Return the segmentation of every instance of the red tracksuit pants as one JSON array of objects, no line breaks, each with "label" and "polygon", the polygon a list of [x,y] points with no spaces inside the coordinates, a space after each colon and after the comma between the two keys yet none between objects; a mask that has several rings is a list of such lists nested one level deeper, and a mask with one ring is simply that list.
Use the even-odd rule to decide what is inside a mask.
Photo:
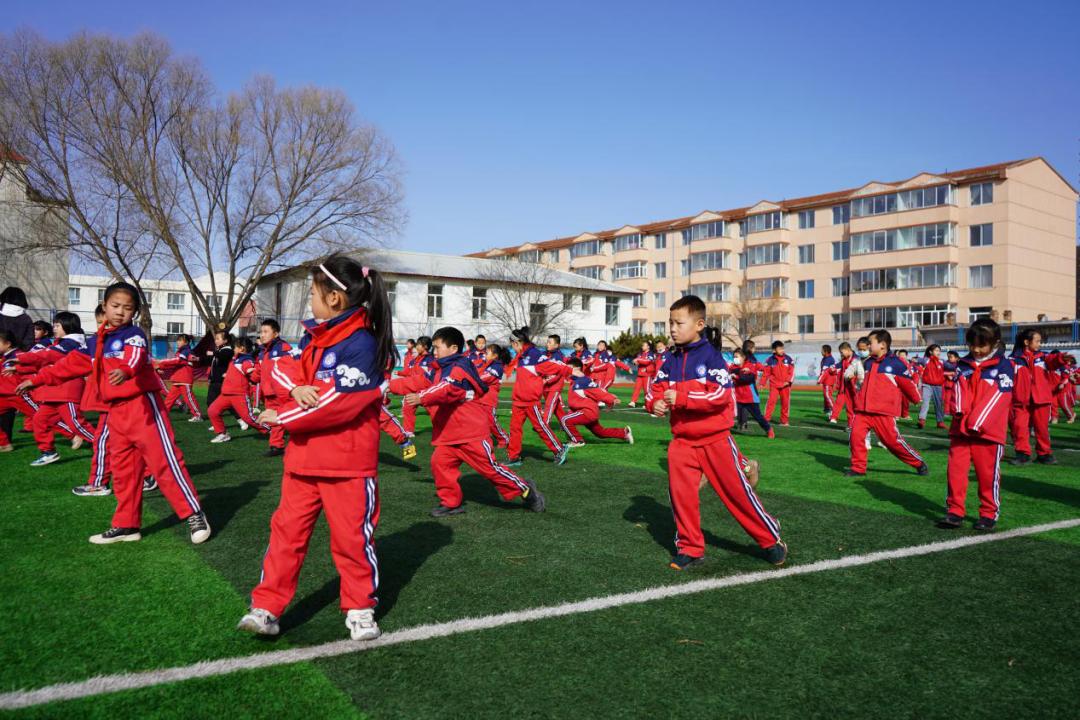
[{"label": "red tracksuit pants", "polygon": [[946,512],[961,517],[965,517],[965,503],[969,480],[969,469],[974,465],[976,480],[978,485],[979,517],[997,520],[1000,509],[999,491],[1000,487],[1000,463],[1004,450],[1004,445],[974,438],[964,438],[952,437],[950,442],[947,476],[947,489]]},{"label": "red tracksuit pants", "polygon": [[117,501],[117,507],[112,520],[113,527],[136,528],[141,526],[143,479],[146,470],[156,478],[160,490],[181,520],[201,511],[197,493],[185,465],[182,454],[176,445],[169,418],[158,394],[147,394],[131,399],[114,403],[110,407],[107,424],[108,431],[106,452],[113,479],[113,491]]},{"label": "red tracksuit pants", "polygon": [[773,412],[778,401],[780,402],[780,424],[787,424],[789,420],[791,385],[778,389],[771,386],[766,406],[765,415],[766,418],[771,424]]},{"label": "red tracksuit pants", "polygon": [[165,407],[170,411],[178,401],[186,405],[192,417],[201,419],[201,411],[190,384],[183,384],[173,383],[165,400]]},{"label": "red tracksuit pants", "polygon": [[33,416],[33,428],[35,440],[39,449],[43,452],[55,452],[54,428],[62,424],[61,432],[66,437],[74,437],[72,433],[64,428],[68,428],[89,441],[94,441],[94,434],[75,402],[45,402],[40,404],[38,411]]},{"label": "red tracksuit pants", "polygon": [[413,435],[415,432],[417,406],[407,405],[403,403],[402,406],[402,424],[405,430],[409,435]]},{"label": "red tracksuit pants", "polygon": [[831,420],[838,420],[841,412],[846,410],[847,427],[852,428],[854,421],[854,410],[850,400],[845,392],[842,389],[837,395],[830,417]]},{"label": "red tracksuit pants", "polygon": [[632,403],[636,403],[640,395],[644,393],[647,397],[652,378],[647,375],[645,376],[639,376],[636,378],[634,387],[630,401]]},{"label": "red tracksuit pants", "polygon": [[1012,434],[1015,452],[1031,455],[1032,451],[1030,436],[1030,431],[1033,425],[1035,431],[1037,455],[1043,456],[1052,454],[1049,427],[1051,405],[1029,405],[1023,406],[1013,405],[1010,415],[1010,430]]},{"label": "red tracksuit pants", "polygon": [[1054,393],[1056,410],[1060,410],[1060,414],[1068,420],[1075,418],[1075,412],[1073,408],[1073,404],[1074,400],[1067,388],[1063,388],[1061,391]]},{"label": "red tracksuit pants", "polygon": [[[111,465],[107,449],[109,433],[107,412],[99,412],[98,423],[95,431],[88,484],[97,487],[108,484],[111,476]],[[145,465],[139,456],[135,457],[140,465],[137,474],[141,478],[146,476]]]},{"label": "red tracksuit pants", "polygon": [[376,607],[379,576],[374,537],[379,517],[378,479],[371,477],[320,477],[301,475],[287,471],[283,474],[280,502],[271,519],[269,545],[263,560],[261,580],[252,592],[251,607],[264,609],[277,616],[281,615],[296,592],[298,577],[306,555],[312,532],[321,512],[325,511],[330,533],[330,547],[333,560],[340,576],[340,607],[343,611]]},{"label": "red tracksuit pants", "polygon": [[[31,405],[31,401],[26,397],[22,395],[8,395],[4,396],[0,396],[0,415],[10,410],[16,410],[24,416],[24,426],[32,427],[32,418],[36,412],[37,404]],[[6,433],[0,430],[0,446],[4,446],[10,444],[11,440]]]},{"label": "red tracksuit pants", "polygon": [[508,456],[513,459],[520,458],[523,436],[523,427],[527,418],[538,435],[551,452],[556,453],[561,452],[562,446],[544,419],[543,412],[540,405],[536,403],[521,403],[515,402],[512,406],[510,430],[510,438],[508,444]]},{"label": "red tracksuit pants", "polygon": [[437,494],[442,505],[451,508],[458,507],[464,500],[459,482],[461,463],[466,464],[494,485],[502,498],[508,501],[520,496],[527,488],[525,481],[497,461],[494,454],[494,448],[490,440],[484,439],[459,444],[435,446],[431,458],[431,466]]},{"label": "red tracksuit pants", "polygon": [[599,421],[599,413],[591,409],[573,410],[563,415],[559,420],[563,429],[573,442],[583,442],[582,434],[578,427],[583,425],[587,428],[597,437],[625,440],[627,437],[626,428],[610,428],[602,426]]},{"label": "red tracksuit pants", "polygon": [[822,385],[823,403],[823,410],[828,414],[832,414],[834,407],[833,393],[835,388],[831,385]]},{"label": "red tracksuit pants", "polygon": [[379,422],[381,431],[385,433],[398,445],[402,445],[409,440],[401,423],[386,405],[381,405]]},{"label": "red tracksuit pants", "polygon": [[240,420],[264,434],[270,434],[270,427],[256,421],[251,413],[250,397],[246,394],[243,395],[219,395],[209,407],[209,416],[214,432],[220,434],[225,432],[225,425],[222,417],[225,410],[231,409]]},{"label": "red tracksuit pants", "polygon": [[552,388],[545,388],[542,404],[544,408],[544,417],[546,422],[550,423],[552,417],[558,417],[562,415],[564,411],[561,396],[562,383]]},{"label": "red tracksuit pants", "polygon": [[510,437],[509,433],[502,427],[498,419],[496,407],[491,406],[489,416],[489,429],[492,436],[495,439],[497,448],[505,448],[509,445]]},{"label": "red tracksuit pants", "polygon": [[[286,432],[284,426],[278,423],[269,426],[269,447],[283,449],[285,446],[285,440]],[[286,402],[284,398],[280,398],[275,395],[267,395],[263,397],[266,409],[271,409],[278,411],[285,406]]]},{"label": "red tracksuit pants", "polygon": [[872,430],[878,438],[892,454],[905,463],[916,468],[922,465],[924,461],[899,433],[895,417],[860,413],[855,413],[854,422],[850,436],[851,468],[854,472],[866,473],[868,451],[865,443],[868,432]]},{"label": "red tracksuit pants", "polygon": [[668,448],[669,492],[676,528],[675,544],[677,553],[695,557],[704,557],[705,546],[700,517],[700,482],[703,474],[734,518],[759,546],[766,549],[780,540],[780,524],[767,513],[745,477],[738,447],[728,431],[722,431],[702,445],[696,444],[705,441],[690,441],[677,437],[672,440]]}]

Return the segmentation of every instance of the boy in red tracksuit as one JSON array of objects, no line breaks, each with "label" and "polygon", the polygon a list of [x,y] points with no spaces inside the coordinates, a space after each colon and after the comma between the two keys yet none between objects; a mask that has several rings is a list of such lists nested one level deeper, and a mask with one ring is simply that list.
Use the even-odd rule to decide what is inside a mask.
[{"label": "boy in red tracksuit", "polygon": [[858,361],[850,344],[846,341],[839,344],[840,359],[833,371],[835,375],[838,388],[836,399],[829,419],[831,423],[836,424],[841,412],[846,410],[846,419],[849,432],[854,423],[854,400],[857,389],[857,379],[849,376],[848,370],[852,363]]},{"label": "boy in red tracksuit", "polygon": [[823,409],[827,418],[832,412],[834,403],[833,398],[836,382],[836,374],[834,371],[837,363],[836,359],[832,354],[832,349],[830,345],[826,344],[821,347],[822,358],[820,362],[820,368],[817,383],[822,386],[823,398]]},{"label": "boy in red tracksuit", "polygon": [[172,373],[167,377],[172,384],[164,402],[166,407],[169,411],[179,402],[185,403],[190,414],[189,422],[198,422],[202,421],[201,410],[192,391],[192,386],[194,382],[194,368],[198,361],[192,353],[191,338],[185,333],[177,336],[177,348],[175,356],[157,363],[157,369]]},{"label": "boy in red tracksuit", "polygon": [[382,405],[384,372],[395,364],[391,306],[381,274],[343,255],[334,255],[312,269],[311,311],[326,321],[305,320],[306,333],[300,343],[300,357],[285,356],[278,362],[278,370],[288,375],[294,385],[289,398],[278,410],[265,409],[259,420],[285,426],[288,434],[279,504],[270,521],[270,536],[259,584],[252,590],[250,608],[237,625],[239,630],[268,636],[280,633],[278,619],[295,595],[299,575],[318,516],[325,512],[330,534],[330,550],[340,577],[340,605],[352,640],[371,640],[381,634],[374,616],[380,577],[374,538],[380,512],[378,486],[379,409]]},{"label": "boy in red tracksuit", "polygon": [[495,438],[496,448],[505,449],[509,445],[510,435],[501,425],[498,419],[497,413],[501,383],[505,374],[505,368],[511,359],[508,351],[500,345],[495,344],[485,345],[486,361],[478,369],[481,378],[488,387],[488,391],[479,398],[480,402],[488,408],[489,428],[491,437]]},{"label": "boy in red tracksuit", "polygon": [[403,394],[404,405],[424,405],[431,414],[433,427],[431,467],[440,504],[431,511],[432,517],[445,517],[465,512],[464,500],[459,481],[461,464],[465,463],[494,485],[505,502],[521,496],[528,509],[534,512],[544,512],[545,499],[532,482],[519,477],[496,460],[487,423],[490,407],[478,400],[490,390],[469,359],[461,351],[465,342],[462,333],[454,327],[442,327],[432,335],[432,344],[435,362],[430,373],[392,380],[390,390],[396,394]]},{"label": "boy in red tracksuit", "polygon": [[[546,423],[550,424],[552,417],[560,417],[564,414],[561,397],[566,378],[562,375],[557,374],[544,377],[544,384],[542,402],[544,409],[544,416]],[[565,361],[565,357],[561,350],[561,336],[554,334],[547,337],[545,356],[551,361],[561,363]]]},{"label": "boy in red tracksuit", "polygon": [[121,282],[110,285],[104,292],[104,322],[95,335],[87,339],[85,346],[66,354],[63,359],[41,370],[16,389],[24,389],[36,385],[56,385],[76,377],[89,377],[87,382],[94,385],[94,396],[108,407],[109,437],[107,447],[117,505],[109,530],[90,537],[90,543],[105,544],[140,540],[141,511],[143,490],[143,468],[149,469],[165,497],[179,517],[187,522],[192,543],[199,544],[208,539],[211,531],[180,452],[176,445],[168,415],[162,403],[163,386],[149,359],[147,340],[141,329],[131,325],[140,308],[140,293],[132,284]]},{"label": "boy in red tracksuit", "polygon": [[787,545],[781,540],[779,523],[768,515],[747,479],[741,454],[730,432],[734,422],[733,393],[727,365],[720,350],[713,343],[719,332],[705,327],[705,304],[698,296],[686,295],[670,306],[669,331],[677,346],[657,375],[646,401],[646,410],[659,418],[669,414],[673,438],[668,449],[669,492],[677,531],[675,539],[676,553],[669,564],[673,569],[684,570],[704,562],[704,541],[700,521],[700,481],[703,474],[735,519],[765,552],[767,560],[775,565],[783,564],[787,556]]},{"label": "boy in red tracksuit", "polygon": [[630,426],[619,428],[606,428],[599,423],[599,402],[606,403],[610,408],[619,402],[617,397],[599,387],[593,379],[585,375],[582,362],[576,358],[571,358],[566,361],[571,370],[571,383],[568,394],[568,404],[571,411],[560,417],[560,424],[571,440],[570,447],[580,447],[585,445],[582,435],[577,426],[584,425],[597,437],[623,440],[632,445],[634,441]]},{"label": "boy in red tracksuit", "polygon": [[781,404],[780,419],[780,424],[786,427],[789,423],[790,397],[795,371],[795,363],[792,357],[785,354],[784,343],[778,340],[772,343],[773,354],[765,361],[765,375],[770,389],[765,411],[765,417],[771,423],[774,409],[778,400]]},{"label": "boy in red tracksuit", "polygon": [[628,407],[634,408],[640,395],[647,394],[648,386],[655,374],[656,366],[656,355],[650,342],[643,342],[641,351],[634,359],[634,364],[637,370],[635,384]]},{"label": "boy in red tracksuit", "polygon": [[606,390],[613,384],[616,377],[616,368],[621,369],[628,373],[632,371],[630,367],[616,357],[608,348],[606,341],[601,340],[597,342],[590,373],[601,388]]},{"label": "boy in red tracksuit", "polygon": [[[434,360],[431,354],[431,337],[421,336],[416,340],[415,353],[411,366],[403,369],[399,376],[408,377],[426,374],[430,370]],[[402,405],[402,421],[406,434],[410,438],[415,437],[416,411],[416,406]]]},{"label": "boy in red tracksuit", "polygon": [[486,337],[482,334],[478,334],[473,341],[473,348],[472,352],[468,354],[468,359],[472,362],[475,367],[479,368],[487,363],[487,344]]},{"label": "boy in red tracksuit", "polygon": [[1057,424],[1059,414],[1065,418],[1067,423],[1072,424],[1075,419],[1075,413],[1073,409],[1073,398],[1072,385],[1070,381],[1075,364],[1071,357],[1050,376],[1055,384],[1053,395],[1054,399],[1051,424]]},{"label": "boy in red tracksuit", "polygon": [[250,404],[249,387],[256,382],[254,376],[256,367],[251,340],[245,337],[237,339],[234,344],[234,353],[224,377],[220,394],[209,408],[208,412],[215,437],[209,442],[220,443],[231,441],[231,437],[226,431],[222,415],[225,410],[231,409],[241,423],[254,428],[267,436],[270,432],[270,428],[253,417]]},{"label": "boy in red tracksuit", "polygon": [[523,429],[526,418],[531,423],[535,431],[553,454],[555,465],[563,465],[570,446],[560,443],[546,422],[540,405],[545,376],[558,375],[563,378],[570,374],[569,367],[563,363],[552,360],[532,344],[527,326],[511,332],[512,345],[516,353],[513,363],[516,376],[513,390],[510,435],[507,451],[509,459],[506,466],[512,467],[522,465],[521,453]]},{"label": "boy in red tracksuit", "polygon": [[1056,464],[1050,441],[1049,422],[1051,412],[1053,383],[1050,375],[1067,362],[1068,356],[1058,352],[1046,353],[1041,352],[1041,332],[1032,328],[1025,328],[1017,334],[1015,347],[1010,358],[1014,365],[1015,381],[1010,425],[1016,456],[1010,464],[1022,465],[1031,461],[1030,429],[1034,428],[1036,440],[1036,462],[1043,464]]},{"label": "boy in red tracksuit", "polygon": [[[274,318],[265,318],[260,325],[260,340],[262,347],[257,359],[257,367],[253,377],[257,380],[266,408],[277,410],[286,402],[293,387],[291,379],[283,373],[277,372],[277,365],[282,358],[291,354],[293,349],[291,345],[280,337],[280,325]],[[268,449],[263,455],[269,457],[283,455],[285,446],[285,431],[281,425],[275,425],[270,428]]]},{"label": "boy in red tracksuit", "polygon": [[763,416],[760,409],[760,398],[756,385],[757,368],[747,363],[746,354],[741,349],[737,348],[733,351],[733,359],[729,369],[733,383],[737,413],[738,430],[745,431],[748,422],[744,419],[748,416],[752,417],[766,433],[767,438],[775,439],[775,433],[769,422]]},{"label": "boy in red tracksuit", "polygon": [[902,461],[916,468],[918,474],[924,476],[929,474],[928,466],[899,433],[896,420],[900,411],[901,398],[906,396],[911,403],[918,403],[921,399],[907,366],[890,351],[891,334],[879,328],[868,335],[870,356],[864,362],[864,377],[855,397],[855,418],[850,438],[851,466],[844,474],[848,476],[865,476],[867,467],[867,441],[869,432],[873,431],[883,445]]},{"label": "boy in red tracksuit", "polygon": [[1000,464],[1006,439],[1014,376],[1012,363],[999,348],[1001,343],[1001,331],[997,323],[987,318],[976,320],[967,328],[965,339],[971,353],[959,360],[953,380],[952,406],[946,409],[952,415],[949,450],[946,513],[937,525],[945,530],[959,528],[963,522],[970,467],[974,466],[978,486],[979,516],[973,528],[980,531],[993,531],[1000,512],[999,496]]}]

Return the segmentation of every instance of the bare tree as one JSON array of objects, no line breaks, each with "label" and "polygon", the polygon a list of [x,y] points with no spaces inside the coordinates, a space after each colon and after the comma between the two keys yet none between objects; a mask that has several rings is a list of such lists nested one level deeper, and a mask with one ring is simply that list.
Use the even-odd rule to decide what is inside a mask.
[{"label": "bare tree", "polygon": [[748,282],[744,282],[738,290],[738,298],[730,303],[730,315],[719,313],[714,315],[717,309],[710,305],[710,314],[716,319],[710,321],[721,328],[722,336],[737,346],[741,346],[745,340],[752,340],[777,331],[779,318],[783,301],[778,293],[771,296],[754,297]]},{"label": "bare tree", "polygon": [[486,261],[480,273],[480,279],[488,288],[486,308],[489,320],[507,332],[526,326],[530,329],[534,340],[545,336],[558,329],[562,329],[574,312],[572,307],[567,307],[562,294],[552,289],[559,276],[560,272],[543,264],[512,259]]}]

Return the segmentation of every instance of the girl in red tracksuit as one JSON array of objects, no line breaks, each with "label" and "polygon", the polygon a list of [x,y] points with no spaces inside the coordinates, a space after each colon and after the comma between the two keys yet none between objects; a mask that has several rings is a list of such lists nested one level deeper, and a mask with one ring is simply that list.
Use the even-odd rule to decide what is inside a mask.
[{"label": "girl in red tracksuit", "polygon": [[[282,404],[287,401],[288,393],[292,389],[291,380],[282,373],[277,372],[277,364],[282,358],[291,354],[293,350],[292,346],[280,337],[280,325],[274,318],[265,318],[260,325],[260,341],[262,345],[256,360],[256,369],[252,377],[258,382],[260,393],[268,409],[279,409]],[[269,448],[263,455],[269,457],[284,455],[285,433],[279,424],[271,427],[269,435]]]},{"label": "girl in red tracksuit", "polygon": [[465,343],[462,333],[454,327],[442,327],[432,337],[435,360],[430,373],[391,380],[391,392],[404,395],[403,402],[407,405],[423,405],[430,410],[433,425],[431,467],[440,504],[431,511],[432,517],[445,517],[465,512],[463,495],[459,484],[460,466],[463,462],[491,482],[505,502],[521,497],[530,511],[543,513],[546,501],[532,482],[519,477],[496,460],[486,421],[490,408],[479,399],[491,391],[468,357],[460,351]]},{"label": "girl in red tracksuit", "polygon": [[253,345],[249,338],[243,337],[236,340],[233,347],[234,353],[225,374],[220,395],[214,401],[209,408],[208,413],[215,436],[210,442],[215,443],[229,442],[232,438],[226,431],[222,415],[225,410],[230,409],[242,423],[255,428],[264,435],[270,435],[270,428],[254,418],[251,409],[249,390],[250,386],[256,383],[255,373],[256,365],[253,355]]},{"label": "girl in red tracksuit", "polygon": [[524,421],[528,419],[535,431],[554,456],[555,464],[562,465],[565,461],[569,447],[560,443],[546,422],[540,405],[545,376],[559,375],[565,378],[569,373],[569,367],[562,363],[551,360],[531,342],[528,328],[524,327],[511,332],[512,344],[516,354],[514,361],[515,381],[513,390],[510,435],[508,446],[508,466],[518,466],[522,464],[521,451]]},{"label": "girl in red tracksuit", "polygon": [[142,330],[132,324],[140,309],[140,293],[132,284],[121,282],[109,286],[104,293],[104,322],[95,335],[87,339],[85,346],[66,354],[63,359],[39,371],[19,387],[24,389],[34,385],[57,385],[73,378],[89,376],[87,382],[94,386],[93,395],[108,408],[108,453],[117,505],[110,529],[90,538],[90,543],[101,544],[140,540],[144,466],[154,476],[161,491],[179,517],[186,520],[192,542],[198,544],[208,539],[211,531],[180,452],[175,443],[169,418],[162,401],[164,387],[148,356],[148,344]]},{"label": "girl in red tracksuit", "polygon": [[506,366],[511,360],[509,352],[501,346],[493,343],[485,346],[485,362],[478,368],[480,376],[487,386],[489,390],[480,397],[481,403],[489,408],[488,417],[490,434],[495,440],[497,448],[504,449],[509,445],[510,436],[500,423],[497,414],[499,395]]},{"label": "girl in red tracksuit", "polygon": [[[564,413],[561,399],[563,386],[565,382],[565,377],[561,375],[545,376],[542,400],[545,421],[549,425],[553,416],[561,418]],[[548,335],[546,346],[546,359],[561,363],[565,361],[565,357],[561,350],[561,338],[558,334]]]},{"label": "girl in red tracksuit", "polygon": [[668,449],[669,492],[676,528],[676,553],[669,564],[673,569],[684,570],[703,562],[705,546],[700,517],[700,481],[703,474],[735,519],[764,551],[769,562],[780,566],[786,559],[788,546],[781,540],[779,523],[766,512],[744,472],[742,455],[730,433],[734,420],[733,395],[729,371],[720,349],[713,344],[718,341],[718,331],[705,327],[705,304],[698,296],[686,295],[671,306],[669,325],[677,346],[656,377],[646,401],[646,410],[659,418],[669,414],[673,438]]},{"label": "girl in red tracksuit", "polygon": [[295,595],[298,578],[319,513],[325,512],[330,531],[330,548],[340,577],[340,605],[353,640],[376,638],[380,632],[374,618],[379,575],[374,536],[379,517],[378,483],[379,414],[383,396],[384,372],[396,362],[390,305],[382,275],[343,255],[332,256],[314,267],[312,273],[311,306],[314,315],[327,321],[306,320],[300,358],[282,357],[277,366],[294,383],[288,399],[278,410],[266,409],[259,418],[266,423],[283,425],[291,437],[285,451],[280,503],[271,520],[269,545],[264,558],[260,582],[252,592],[250,609],[237,626],[239,630],[273,636],[279,632],[278,618]]},{"label": "girl in red tracksuit", "polygon": [[837,362],[835,358],[832,354],[832,347],[827,344],[822,346],[821,352],[822,356],[817,383],[822,386],[823,400],[823,409],[826,417],[829,417],[832,411],[834,403],[833,399],[836,382],[836,373],[834,372]]},{"label": "girl in red tracksuit", "polygon": [[997,323],[988,318],[975,321],[967,329],[965,339],[971,353],[958,361],[952,384],[953,390],[950,394],[953,404],[947,411],[952,415],[949,450],[946,513],[937,526],[950,530],[960,527],[963,521],[970,468],[974,466],[978,486],[979,516],[973,528],[982,531],[994,530],[1000,511],[999,489],[1000,477],[1000,463],[1007,437],[1008,420],[1014,383],[1013,365],[1000,349],[1001,331]]},{"label": "girl in red tracksuit", "polygon": [[656,364],[656,354],[651,342],[643,342],[640,354],[635,357],[633,362],[637,369],[635,384],[628,407],[635,407],[640,394],[647,394],[648,386],[655,374]]},{"label": "girl in red tracksuit", "polygon": [[740,349],[736,348],[733,352],[733,361],[729,368],[732,378],[737,409],[738,429],[742,432],[746,427],[745,416],[752,416],[770,439],[775,438],[775,433],[770,423],[762,414],[760,408],[760,397],[757,390],[756,381],[757,369],[746,362],[746,354]]},{"label": "girl in red tracksuit", "polygon": [[632,371],[630,367],[616,357],[608,348],[606,341],[601,340],[597,342],[590,373],[602,389],[606,390],[613,384],[616,377],[616,368],[621,369],[628,373]]},{"label": "girl in red tracksuit", "polygon": [[[422,336],[417,339],[415,347],[415,355],[410,366],[404,368],[400,374],[403,378],[428,373],[435,359],[431,356],[431,337]],[[411,438],[415,437],[416,406],[410,406],[402,405],[402,421],[407,437]]]},{"label": "girl in red tracksuit", "polygon": [[192,386],[194,382],[194,368],[197,363],[197,359],[192,353],[190,336],[181,333],[177,338],[177,348],[175,356],[157,363],[157,369],[172,373],[167,376],[171,383],[170,389],[165,401],[165,407],[170,411],[179,401],[186,405],[190,414],[189,422],[198,422],[202,420],[201,410],[192,391]]},{"label": "girl in red tracksuit", "polygon": [[929,474],[929,469],[921,457],[900,435],[896,420],[900,412],[901,398],[905,396],[914,404],[920,401],[919,393],[912,380],[910,370],[900,359],[890,352],[891,336],[886,330],[874,330],[869,335],[869,357],[864,362],[864,378],[854,398],[855,418],[850,438],[851,466],[845,476],[865,476],[867,467],[867,441],[869,432],[873,431],[883,445],[899,459],[915,468],[920,476]]},{"label": "girl in red tracksuit", "polygon": [[1059,415],[1065,418],[1067,423],[1072,424],[1075,420],[1075,413],[1073,409],[1074,399],[1073,387],[1071,379],[1075,366],[1075,362],[1070,357],[1064,365],[1056,370],[1052,375],[1055,386],[1053,392],[1053,406],[1051,423],[1056,425]]},{"label": "girl in red tracksuit", "polygon": [[584,425],[597,437],[619,439],[633,444],[634,440],[630,426],[619,428],[605,428],[599,421],[600,408],[598,403],[602,402],[612,407],[618,403],[618,398],[600,387],[593,379],[585,375],[581,361],[576,358],[569,358],[566,363],[571,369],[571,383],[568,395],[568,405],[571,410],[560,418],[560,424],[571,440],[570,447],[580,447],[585,445],[582,435],[577,426]]},{"label": "girl in red tracksuit", "polygon": [[858,362],[850,343],[845,341],[839,345],[840,359],[834,370],[837,379],[838,389],[836,400],[830,418],[830,423],[836,424],[842,411],[846,410],[846,417],[847,425],[849,432],[854,423],[854,400],[857,390],[857,379],[849,376],[848,369],[853,362]]},{"label": "girl in red tracksuit", "polygon": [[786,427],[789,423],[790,402],[791,388],[794,380],[795,370],[795,363],[792,357],[785,354],[783,341],[774,341],[772,345],[773,354],[765,361],[765,375],[769,390],[769,395],[765,411],[765,418],[771,422],[774,409],[779,400],[781,406],[780,417],[780,424]]},{"label": "girl in red tracksuit", "polygon": [[944,412],[947,417],[951,413],[954,402],[953,396],[954,384],[959,366],[960,354],[954,351],[947,351],[946,360],[942,365],[944,381],[942,387],[942,397]]},{"label": "girl in red tracksuit", "polygon": [[1049,430],[1053,385],[1051,374],[1067,362],[1067,356],[1058,352],[1044,353],[1040,350],[1042,337],[1038,330],[1028,327],[1017,334],[1015,347],[1010,358],[1014,365],[1015,380],[1010,425],[1016,456],[1010,463],[1017,465],[1025,464],[1031,461],[1030,428],[1034,428],[1036,439],[1036,462],[1044,464],[1057,464],[1052,452]]},{"label": "girl in red tracksuit", "polygon": [[932,401],[935,409],[935,415],[938,428],[945,428],[944,419],[944,406],[942,387],[945,381],[944,365],[940,357],[941,349],[939,345],[933,344],[926,349],[921,376],[922,385],[921,390],[922,403],[919,414],[918,427],[924,428],[930,405]]},{"label": "girl in red tracksuit", "polygon": [[[15,388],[20,381],[16,371],[19,353],[16,347],[17,340],[14,334],[8,330],[0,330],[0,416],[6,411],[25,408],[25,401],[22,395],[16,393]],[[0,427],[0,452],[11,452],[13,448],[10,437]]]}]

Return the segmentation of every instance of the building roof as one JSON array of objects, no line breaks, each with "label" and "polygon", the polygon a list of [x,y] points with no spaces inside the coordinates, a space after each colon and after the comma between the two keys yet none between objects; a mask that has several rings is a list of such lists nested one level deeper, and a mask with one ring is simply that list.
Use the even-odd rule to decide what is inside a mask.
[{"label": "building roof", "polygon": [[[597,293],[627,295],[638,295],[640,291],[621,285],[592,279],[576,274],[529,263],[462,256],[427,253],[377,248],[350,251],[349,255],[391,277],[417,277],[492,283],[503,279],[534,284],[541,282],[554,288],[592,291]],[[317,260],[263,276],[261,282],[277,279],[310,267],[320,261]],[[542,268],[540,277],[534,275],[538,268]],[[535,243],[542,247],[544,243]]]},{"label": "building roof", "polygon": [[[907,186],[917,186],[912,181],[925,175],[959,184],[965,184],[1005,178],[1007,169],[1041,160],[1060,177],[1056,170],[1040,156],[1024,159],[941,173],[929,173],[921,172],[905,180],[890,182],[871,181],[858,187],[814,195],[775,201],[763,200],[750,206],[723,210],[705,210],[727,221],[736,221],[746,218],[760,203],[768,203],[786,211],[825,207],[848,201],[857,196],[894,192]],[[694,215],[642,224],[631,224],[645,234],[678,230],[688,227],[702,212]],[[580,234],[532,244],[543,249],[556,249],[569,247]],[[467,257],[480,257],[502,255],[515,252],[522,246],[517,245],[470,253]],[[587,233],[601,239],[611,239],[617,230]],[[870,185],[881,186],[872,192],[865,190]],[[1061,178],[1071,189],[1071,184]]]},{"label": "building roof", "polygon": [[28,159],[19,153],[5,146],[0,146],[0,162],[7,161],[23,164],[29,163]]}]

